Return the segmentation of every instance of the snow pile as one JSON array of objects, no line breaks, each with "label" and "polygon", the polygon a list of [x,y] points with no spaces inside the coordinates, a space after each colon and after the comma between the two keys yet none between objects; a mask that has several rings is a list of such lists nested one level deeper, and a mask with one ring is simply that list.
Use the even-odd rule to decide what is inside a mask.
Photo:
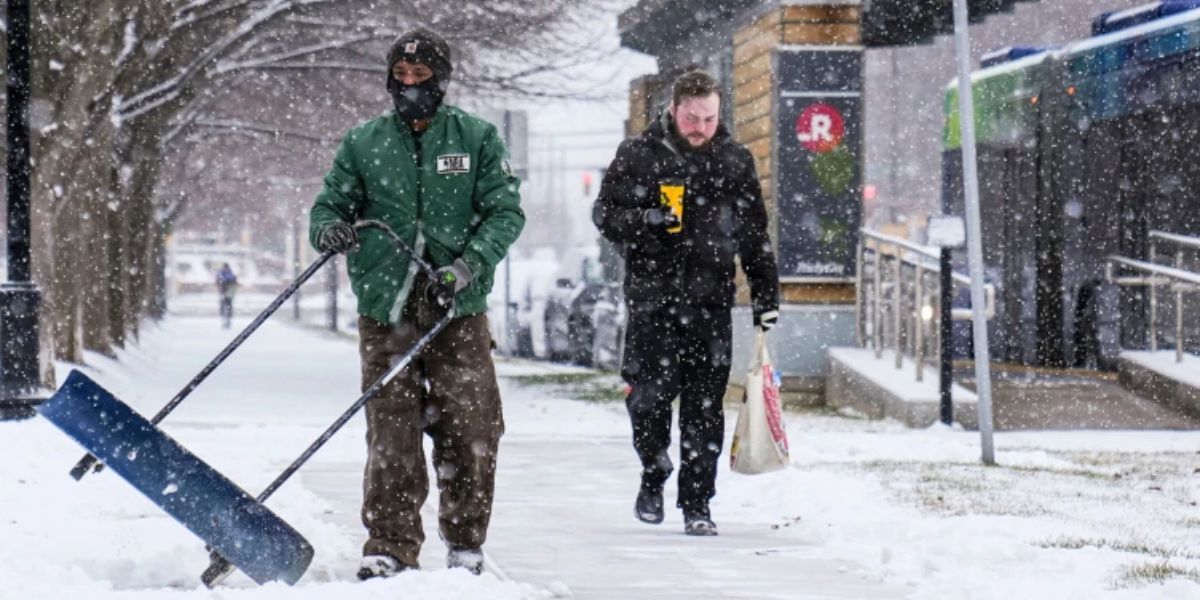
[{"label": "snow pile", "polygon": [[[545,595],[529,586],[442,568],[435,552],[424,569],[386,581],[358,582],[355,577],[364,532],[331,518],[331,514],[356,513],[357,506],[339,506],[307,488],[298,475],[266,503],[307,538],[317,551],[311,568],[293,589],[279,583],[260,587],[238,572],[213,592],[204,588],[198,578],[208,563],[203,543],[113,473],[94,474],[77,483],[66,474],[84,451],[49,422],[39,417],[23,422],[0,422],[0,486],[0,598],[269,598],[356,599],[531,598]],[[357,359],[352,343],[321,341],[321,333],[269,324],[261,337],[253,339],[163,424],[163,430],[253,494],[260,490],[354,400],[353,390],[327,379],[354,377]],[[144,415],[154,414],[233,333],[219,333],[216,319],[169,321],[164,330],[147,331],[141,346],[123,352],[120,361],[89,355],[89,374]],[[361,472],[363,427],[357,420],[329,443],[312,465],[349,464],[356,478]],[[285,382],[279,380],[281,362],[291,359],[304,366],[324,365],[306,380],[304,368],[292,367]],[[59,365],[60,381],[71,366]]]},{"label": "snow pile", "polygon": [[45,598],[80,598],[97,599],[182,597],[195,598],[335,598],[344,599],[524,598],[536,596],[527,586],[502,582],[492,575],[472,576],[463,571],[433,570],[405,574],[391,580],[363,584],[352,580],[357,561],[357,535],[331,527],[317,516],[331,507],[310,493],[292,493],[268,504],[304,533],[318,550],[312,568],[293,590],[279,583],[258,587],[239,573],[215,591],[204,590],[197,577],[208,564],[202,543],[112,473],[90,476],[76,484],[65,472],[81,455],[79,448],[44,419],[25,422],[2,425],[5,460],[0,462],[0,477],[5,490],[0,506],[0,581],[6,582],[0,597],[28,599]]}]

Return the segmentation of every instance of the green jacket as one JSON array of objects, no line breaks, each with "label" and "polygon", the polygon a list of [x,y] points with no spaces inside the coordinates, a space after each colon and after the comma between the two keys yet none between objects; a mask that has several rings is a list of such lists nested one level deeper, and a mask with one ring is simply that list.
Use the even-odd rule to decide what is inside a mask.
[{"label": "green jacket", "polygon": [[[460,256],[472,272],[475,281],[456,297],[456,314],[462,316],[486,312],[486,298],[492,287],[495,267],[523,229],[525,218],[519,204],[519,180],[512,173],[505,148],[493,125],[452,106],[440,106],[427,130],[420,136],[421,159],[415,161],[417,144],[410,130],[392,111],[349,130],[341,144],[310,213],[310,241],[314,246],[322,226],[336,219],[351,223],[365,219],[382,220],[436,267],[451,265]],[[359,229],[360,247],[347,255],[349,278],[358,302],[358,313],[384,323],[398,323],[418,267],[377,228]]]}]

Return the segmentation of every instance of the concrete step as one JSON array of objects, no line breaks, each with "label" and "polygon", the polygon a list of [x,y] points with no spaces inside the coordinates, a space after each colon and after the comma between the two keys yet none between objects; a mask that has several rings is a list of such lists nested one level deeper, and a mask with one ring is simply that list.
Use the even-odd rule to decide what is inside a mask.
[{"label": "concrete step", "polygon": [[[902,357],[901,369],[896,369],[892,351],[884,351],[881,358],[875,358],[874,351],[864,348],[838,347],[827,350],[830,367],[827,378],[825,399],[829,407],[842,411],[851,411],[871,419],[892,418],[914,428],[923,428],[938,422],[940,415],[940,395],[937,372],[930,365],[923,365],[921,382],[916,380],[916,365],[910,358]],[[968,429],[976,427],[977,416],[976,399],[973,392],[957,385],[951,391],[953,420]]]},{"label": "concrete step", "polygon": [[[1081,370],[1032,369],[1018,366],[996,365],[992,371],[994,421],[996,430],[1056,429],[1189,430],[1200,429],[1200,418],[1140,396],[1121,385],[1116,374]],[[976,385],[973,372],[959,380],[964,387],[974,390]]]},{"label": "concrete step", "polygon": [[[995,430],[1068,430],[1072,429],[1171,430],[1200,430],[1200,401],[1191,412],[1169,402],[1158,402],[1123,387],[1118,374],[1084,370],[1031,368],[1017,365],[994,364],[991,369],[993,418]],[[926,427],[937,420],[936,374],[928,367],[924,382],[914,382],[914,366],[906,359],[905,368],[896,371],[889,352],[883,359],[875,359],[870,349],[836,348],[829,351],[831,369],[826,384],[826,400],[832,408],[852,408],[870,418],[894,418],[911,427]],[[954,416],[956,422],[969,429],[977,428],[976,386],[973,363],[963,360],[955,364]],[[1178,385],[1160,379],[1155,384],[1159,390],[1170,388],[1159,395],[1163,398],[1179,399]]]},{"label": "concrete step", "polygon": [[1184,353],[1182,362],[1177,359],[1174,351],[1147,352],[1143,351],[1123,351],[1118,362],[1118,379],[1123,386],[1143,397],[1194,417],[1200,417],[1200,357]]}]

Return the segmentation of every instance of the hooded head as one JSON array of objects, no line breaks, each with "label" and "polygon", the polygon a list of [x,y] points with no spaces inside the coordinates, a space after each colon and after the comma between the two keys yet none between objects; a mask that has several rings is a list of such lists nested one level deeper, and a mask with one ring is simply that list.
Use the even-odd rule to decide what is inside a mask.
[{"label": "hooded head", "polygon": [[436,34],[424,29],[414,29],[399,36],[389,49],[387,57],[387,87],[392,97],[397,112],[406,123],[411,123],[431,118],[443,99],[452,74],[451,51],[446,41]]}]

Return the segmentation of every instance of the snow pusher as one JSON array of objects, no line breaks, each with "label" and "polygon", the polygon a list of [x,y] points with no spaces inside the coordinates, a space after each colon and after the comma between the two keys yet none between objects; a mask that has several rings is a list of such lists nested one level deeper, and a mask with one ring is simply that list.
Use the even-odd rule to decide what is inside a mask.
[{"label": "snow pusher", "polygon": [[310,544],[289,525],[236,485],[78,370],[74,370],[54,396],[36,409],[173,518],[236,564],[258,584],[279,580],[291,584],[298,580],[308,567],[314,552]]},{"label": "snow pusher", "polygon": [[[454,315],[453,303],[446,307],[446,314],[402,357],[256,497],[250,495],[156,427],[173,410],[301,285],[333,255],[325,252],[151,420],[147,420],[77,369],[72,371],[58,391],[36,410],[90,452],[70,472],[77,479],[106,465],[207,544],[211,562],[200,578],[211,589],[238,568],[258,584],[279,581],[292,585],[306,572],[315,550],[297,531],[262,504],[328,441],[359,410],[410,363],[421,350],[448,325]],[[432,280],[433,268],[387,226],[375,220],[356,223],[355,228],[374,227],[382,230]]]}]

